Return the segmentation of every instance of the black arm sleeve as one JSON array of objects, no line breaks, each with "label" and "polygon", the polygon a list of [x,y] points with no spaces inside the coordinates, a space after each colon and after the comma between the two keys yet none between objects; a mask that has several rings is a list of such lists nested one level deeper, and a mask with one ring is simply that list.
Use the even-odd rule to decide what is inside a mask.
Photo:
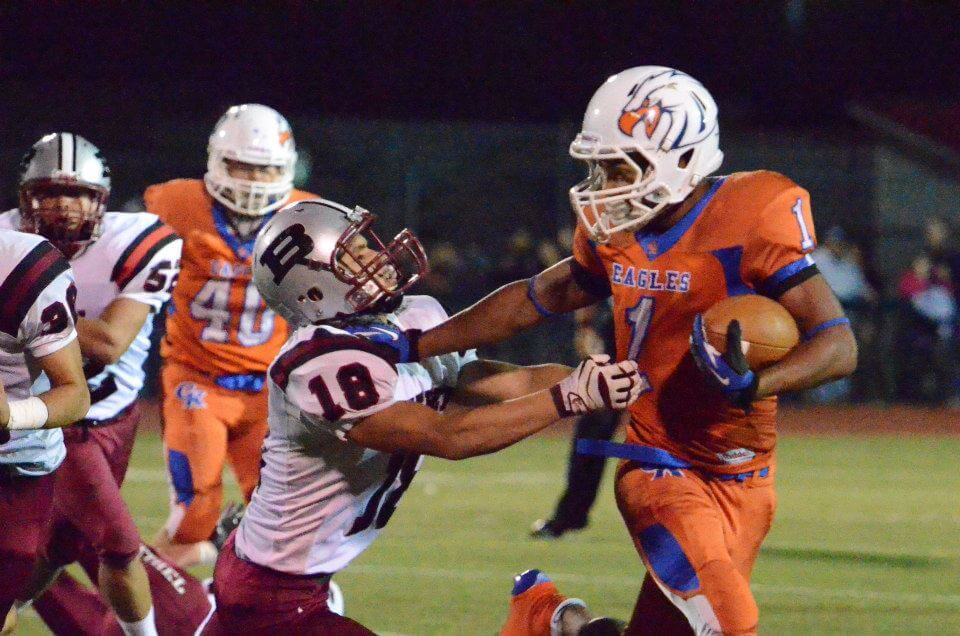
[{"label": "black arm sleeve", "polygon": [[580,288],[584,291],[600,300],[610,297],[612,293],[609,281],[605,276],[601,276],[589,271],[583,267],[575,260],[571,260],[571,271],[573,279]]}]

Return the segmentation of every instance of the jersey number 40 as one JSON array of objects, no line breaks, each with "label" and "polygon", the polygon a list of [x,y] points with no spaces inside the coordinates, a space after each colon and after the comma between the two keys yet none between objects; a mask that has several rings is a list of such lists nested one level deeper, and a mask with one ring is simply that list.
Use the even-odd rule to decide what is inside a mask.
[{"label": "jersey number 40", "polygon": [[[205,341],[220,343],[228,342],[232,319],[229,307],[233,281],[225,280],[208,280],[190,304],[190,314],[195,320],[207,322],[201,331],[200,338]],[[251,281],[244,290],[244,303],[236,329],[236,340],[242,347],[251,347],[261,345],[267,342],[273,334],[275,313],[265,305],[254,283]]]}]

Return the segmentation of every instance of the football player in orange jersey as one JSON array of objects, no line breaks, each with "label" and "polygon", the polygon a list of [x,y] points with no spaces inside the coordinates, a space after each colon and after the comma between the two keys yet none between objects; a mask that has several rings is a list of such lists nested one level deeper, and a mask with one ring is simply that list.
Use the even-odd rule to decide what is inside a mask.
[{"label": "football player in orange jersey", "polygon": [[[631,408],[625,444],[583,439],[577,446],[580,452],[621,458],[615,482],[618,507],[647,571],[627,634],[709,633],[754,634],[760,617],[749,586],[752,567],[774,516],[776,394],[811,387],[849,374],[856,367],[856,343],[839,304],[810,256],[815,240],[808,193],[782,175],[762,170],[711,177],[721,164],[717,108],[709,92],[690,75],[665,67],[643,66],[609,77],[588,105],[581,132],[570,146],[571,156],[588,163],[588,177],[569,191],[578,220],[573,256],[531,278],[506,285],[477,304],[425,333],[407,332],[413,359],[499,342],[558,313],[568,312],[613,295],[618,359],[635,359],[645,376],[646,392]],[[776,364],[762,370],[751,371],[738,353],[721,355],[704,340],[700,314],[726,296],[758,293],[773,298],[789,309],[804,335],[802,343]],[[568,623],[563,611],[578,604],[558,594],[552,583],[536,573],[518,578],[504,635],[545,634]],[[729,351],[740,352],[740,327],[734,322],[728,335]]]},{"label": "football player in orange jersey", "polygon": [[171,489],[171,509],[168,521],[155,540],[155,548],[181,567],[215,560],[218,548],[209,540],[216,527],[222,501],[221,473],[227,458],[247,500],[258,477],[261,444],[266,431],[267,398],[263,375],[287,337],[287,325],[264,304],[251,278],[253,242],[259,229],[285,203],[316,196],[292,188],[297,153],[288,121],[272,108],[256,104],[232,106],[218,121],[209,140],[207,171],[203,180],[179,179],[148,187],[144,196],[146,208],[168,223],[184,240],[182,268],[173,296],[162,348],[163,435]]}]

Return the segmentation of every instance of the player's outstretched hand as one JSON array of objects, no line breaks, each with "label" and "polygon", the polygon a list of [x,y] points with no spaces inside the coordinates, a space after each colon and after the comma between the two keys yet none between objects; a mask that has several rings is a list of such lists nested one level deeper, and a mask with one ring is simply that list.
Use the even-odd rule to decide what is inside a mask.
[{"label": "player's outstretched hand", "polygon": [[605,354],[590,356],[574,369],[572,373],[551,389],[555,404],[559,413],[564,417],[604,409],[624,409],[636,401],[642,392],[643,384],[640,378],[636,362],[631,360],[613,363],[609,361],[610,357]]},{"label": "player's outstretched hand", "polygon": [[690,341],[691,354],[699,369],[709,383],[717,388],[734,405],[749,411],[751,404],[757,395],[758,377],[748,366],[741,344],[741,327],[738,320],[733,320],[728,324],[726,354],[721,354],[707,339],[702,314],[698,314],[695,318]]}]

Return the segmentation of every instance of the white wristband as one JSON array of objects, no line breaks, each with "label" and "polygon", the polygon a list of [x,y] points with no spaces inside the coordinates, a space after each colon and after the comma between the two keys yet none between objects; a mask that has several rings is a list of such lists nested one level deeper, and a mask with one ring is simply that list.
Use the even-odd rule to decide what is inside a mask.
[{"label": "white wristband", "polygon": [[38,429],[42,428],[48,419],[48,410],[46,404],[39,398],[34,396],[23,400],[13,401],[9,403],[10,416],[7,428],[11,430]]}]

